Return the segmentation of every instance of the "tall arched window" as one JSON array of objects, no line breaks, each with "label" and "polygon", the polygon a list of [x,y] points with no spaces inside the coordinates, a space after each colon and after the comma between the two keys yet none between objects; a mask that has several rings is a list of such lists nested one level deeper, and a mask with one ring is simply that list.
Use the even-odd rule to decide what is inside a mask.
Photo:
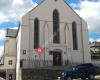
[{"label": "tall arched window", "polygon": [[59,23],[59,14],[57,10],[54,10],[53,13],[53,43],[60,43],[60,36]]},{"label": "tall arched window", "polygon": [[39,21],[37,17],[34,21],[34,49],[38,48],[39,46]]},{"label": "tall arched window", "polygon": [[73,50],[78,50],[78,46],[77,37],[77,26],[76,22],[73,22],[72,25],[72,31],[73,43]]}]

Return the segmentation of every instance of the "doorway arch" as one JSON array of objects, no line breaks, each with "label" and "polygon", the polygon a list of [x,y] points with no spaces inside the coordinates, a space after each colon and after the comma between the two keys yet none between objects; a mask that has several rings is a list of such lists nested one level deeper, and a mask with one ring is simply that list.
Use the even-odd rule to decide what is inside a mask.
[{"label": "doorway arch", "polygon": [[53,66],[62,66],[62,50],[60,49],[54,49],[53,52]]}]

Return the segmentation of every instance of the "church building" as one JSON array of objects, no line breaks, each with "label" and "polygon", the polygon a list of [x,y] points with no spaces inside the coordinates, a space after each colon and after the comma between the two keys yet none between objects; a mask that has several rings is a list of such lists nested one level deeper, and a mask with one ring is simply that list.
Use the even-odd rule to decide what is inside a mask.
[{"label": "church building", "polygon": [[[67,63],[73,64],[86,63],[91,62],[91,60],[89,52],[89,45],[87,24],[71,7],[63,0],[44,0],[43,2],[34,8],[23,16],[21,22],[16,39],[17,43],[17,62],[16,66],[17,78],[21,75],[19,70],[22,69],[42,67],[59,66],[63,66],[69,64]],[[19,80],[21,79],[16,79]]]}]

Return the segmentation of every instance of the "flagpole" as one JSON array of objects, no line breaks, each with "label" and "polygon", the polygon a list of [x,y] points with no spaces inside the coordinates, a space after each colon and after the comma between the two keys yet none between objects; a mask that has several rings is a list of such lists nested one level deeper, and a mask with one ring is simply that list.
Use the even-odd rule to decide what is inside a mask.
[{"label": "flagpole", "polygon": [[45,23],[44,25],[44,29],[43,33],[44,37],[44,67],[45,65]]}]

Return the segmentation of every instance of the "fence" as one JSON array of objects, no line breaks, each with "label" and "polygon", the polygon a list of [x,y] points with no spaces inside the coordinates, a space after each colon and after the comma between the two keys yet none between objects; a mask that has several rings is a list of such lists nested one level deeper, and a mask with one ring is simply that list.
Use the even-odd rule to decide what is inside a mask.
[{"label": "fence", "polygon": [[[20,63],[20,67],[24,69],[29,68],[41,68],[44,67],[42,68],[48,67],[52,67],[53,65],[53,60],[35,60],[28,59],[24,60],[21,60]],[[63,62],[62,60],[62,65],[60,66],[65,66],[72,65],[68,60],[64,60]]]},{"label": "fence", "polygon": [[20,65],[20,67],[24,69],[25,68],[37,68],[46,67],[53,66],[53,61],[51,60],[45,60],[47,61],[41,60],[34,60],[36,61],[30,60],[21,60]]}]

